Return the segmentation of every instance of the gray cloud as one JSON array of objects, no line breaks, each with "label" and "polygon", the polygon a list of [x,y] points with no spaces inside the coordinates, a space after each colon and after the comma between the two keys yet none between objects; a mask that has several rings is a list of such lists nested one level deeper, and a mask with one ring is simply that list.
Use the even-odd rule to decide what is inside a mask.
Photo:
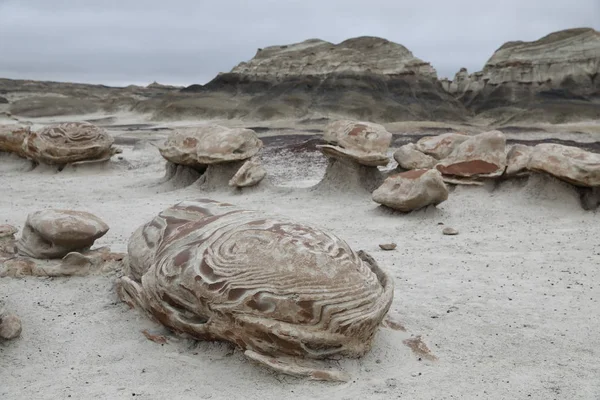
[{"label": "gray cloud", "polygon": [[59,80],[124,85],[132,83],[145,84],[154,81],[177,84],[205,83],[221,71],[228,71],[239,62],[252,58],[259,47],[296,42],[311,38],[319,38],[338,43],[348,38],[364,35],[379,36],[405,45],[418,57],[432,63],[439,75],[451,77],[462,66],[478,71],[499,46],[510,40],[534,40],[551,32],[568,28],[586,26],[600,30],[600,0],[505,0],[501,2],[486,2],[479,0],[423,0],[408,3],[396,0],[287,0],[225,0],[215,1],[199,0],[102,0],[0,0],[0,77]]}]

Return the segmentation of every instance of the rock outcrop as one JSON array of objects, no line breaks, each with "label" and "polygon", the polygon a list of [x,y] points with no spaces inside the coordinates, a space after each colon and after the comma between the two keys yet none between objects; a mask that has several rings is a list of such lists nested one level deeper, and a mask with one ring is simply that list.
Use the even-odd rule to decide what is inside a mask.
[{"label": "rock outcrop", "polygon": [[442,175],[436,169],[419,169],[396,174],[386,178],[383,184],[373,192],[372,199],[376,202],[390,208],[403,212],[410,212],[431,205],[437,205],[444,201],[448,198],[448,190],[442,178]]},{"label": "rock outcrop", "polygon": [[50,209],[32,213],[28,215],[21,237],[17,245],[19,254],[38,259],[50,259],[61,258],[74,251],[88,250],[93,244],[95,240],[103,236],[109,229],[108,225],[94,215],[87,212],[68,210],[56,210]]},{"label": "rock outcrop", "polygon": [[363,356],[370,348],[374,335],[388,310],[393,299],[393,285],[390,278],[369,255],[355,252],[344,241],[329,233],[291,221],[271,217],[260,212],[240,209],[230,204],[205,199],[197,201],[180,203],[164,211],[133,234],[128,244],[129,264],[118,285],[118,294],[122,300],[145,311],[171,330],[202,340],[221,340],[230,342],[242,349],[247,357],[281,372],[324,380],[339,380],[344,378],[340,372],[309,368],[299,369],[294,359],[318,359],[336,356]]},{"label": "rock outcrop", "polygon": [[485,113],[503,123],[533,120],[557,123],[584,118],[593,119],[600,119],[600,33],[590,28],[579,28],[555,32],[533,42],[514,41],[506,43],[497,50],[484,66],[483,70],[469,75],[465,68],[459,71],[452,82],[446,82],[443,86],[476,113]]},{"label": "rock outcrop", "polygon": [[430,64],[417,58],[405,47],[381,38],[369,37],[359,37],[335,44],[315,39],[289,45],[273,46],[258,50],[254,58],[235,67],[228,73],[222,73],[205,85],[192,85],[177,95],[173,95],[159,105],[156,118],[174,118],[188,116],[264,119],[293,118],[328,115],[338,118],[348,118],[379,122],[405,120],[462,120],[466,115],[463,105],[446,92],[437,80],[437,74]]}]

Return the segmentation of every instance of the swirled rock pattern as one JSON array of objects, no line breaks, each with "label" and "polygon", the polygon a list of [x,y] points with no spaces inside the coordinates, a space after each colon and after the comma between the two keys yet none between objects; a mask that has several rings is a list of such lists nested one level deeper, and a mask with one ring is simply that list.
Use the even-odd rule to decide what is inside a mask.
[{"label": "swirled rock pattern", "polygon": [[370,166],[387,165],[389,161],[387,154],[388,149],[392,139],[392,135],[382,125],[366,122],[361,122],[346,120],[339,120],[329,124],[326,129],[322,139],[329,144],[317,146],[323,153],[330,157],[342,159],[348,159],[363,165]]},{"label": "swirled rock pattern", "polygon": [[175,131],[169,136],[163,145],[158,148],[163,157],[174,164],[205,168],[207,165],[245,160],[250,158],[259,152],[262,146],[262,142],[253,130],[242,128],[231,128],[215,125],[208,125],[197,127],[183,128]]},{"label": "swirled rock pattern", "polygon": [[288,356],[312,358],[324,358],[336,355],[360,356],[369,350],[375,332],[391,304],[393,293],[391,280],[368,255],[360,256],[339,238],[324,231],[283,219],[267,217],[262,212],[243,210],[229,204],[205,200],[180,203],[164,211],[133,234],[128,247],[129,265],[120,283],[119,294],[124,301],[141,307],[157,320],[174,331],[188,334],[197,339],[229,341],[247,351],[248,355]]},{"label": "swirled rock pattern", "polygon": [[20,239],[17,245],[19,254],[30,257],[42,259],[62,258],[70,252],[87,249],[93,245],[94,241],[104,235],[109,229],[108,225],[94,215],[87,212],[70,210],[57,210],[49,209],[29,214]]},{"label": "swirled rock pattern", "polygon": [[27,156],[37,162],[52,165],[64,165],[79,162],[99,162],[109,160],[118,150],[112,147],[114,139],[102,129],[92,124],[84,122],[69,122],[47,127],[38,132],[32,131],[26,137],[23,143],[23,150]]}]

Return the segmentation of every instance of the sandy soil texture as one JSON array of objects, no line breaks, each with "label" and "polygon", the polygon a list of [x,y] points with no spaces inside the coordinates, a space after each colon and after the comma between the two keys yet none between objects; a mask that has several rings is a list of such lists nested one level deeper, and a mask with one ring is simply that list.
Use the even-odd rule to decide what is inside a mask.
[{"label": "sandy soil texture", "polygon": [[[600,213],[581,210],[577,195],[568,185],[540,176],[486,187],[457,187],[439,207],[407,214],[393,213],[375,204],[365,193],[311,191],[325,171],[325,158],[308,146],[282,146],[276,139],[264,149],[263,159],[273,185],[262,190],[203,192],[194,186],[174,191],[158,184],[164,173],[164,163],[155,147],[141,140],[121,142],[124,152],[102,169],[68,168],[59,173],[43,167],[28,171],[26,162],[5,155],[0,158],[0,222],[22,227],[28,213],[45,208],[69,208],[92,212],[108,223],[111,229],[96,245],[109,245],[113,251],[124,252],[131,233],[161,210],[181,200],[207,197],[294,218],[334,232],[356,249],[367,250],[395,279],[395,297],[390,314],[397,324],[396,329],[381,327],[371,352],[361,360],[343,359],[329,362],[353,376],[350,382],[339,384],[315,382],[279,375],[246,360],[240,351],[224,343],[193,342],[168,335],[163,345],[146,339],[142,331],[162,333],[159,326],[117,300],[114,290],[114,275],[93,277],[0,279],[0,299],[23,320],[22,338],[0,344],[0,398],[5,399],[166,399],[272,399],[295,398],[318,399],[600,399],[600,246]],[[136,139],[158,139],[168,131],[114,130],[118,135]],[[379,243],[398,243],[395,251],[382,251]],[[441,235],[447,225],[460,231],[458,236]]]}]

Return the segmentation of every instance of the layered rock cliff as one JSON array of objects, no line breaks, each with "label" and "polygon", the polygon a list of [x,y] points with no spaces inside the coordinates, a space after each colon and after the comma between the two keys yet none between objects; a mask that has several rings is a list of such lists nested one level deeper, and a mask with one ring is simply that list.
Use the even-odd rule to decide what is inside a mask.
[{"label": "layered rock cliff", "polygon": [[514,41],[506,43],[497,50],[485,65],[482,71],[470,74],[464,68],[459,71],[452,82],[441,82],[448,92],[454,95],[473,111],[509,121],[533,119],[549,122],[564,122],[584,118],[600,119],[600,33],[590,28],[579,28],[555,32],[533,42]]},{"label": "layered rock cliff", "polygon": [[275,46],[260,49],[252,60],[239,64],[229,73],[222,73],[205,85],[193,85],[183,90],[184,97],[170,96],[156,114],[160,118],[173,118],[191,115],[241,117],[263,119],[316,116],[337,116],[379,121],[412,120],[462,120],[467,112],[462,105],[445,91],[437,79],[436,71],[430,64],[417,58],[404,46],[383,39],[372,37],[361,37],[347,40],[337,45],[322,40],[314,39],[291,45]]}]

